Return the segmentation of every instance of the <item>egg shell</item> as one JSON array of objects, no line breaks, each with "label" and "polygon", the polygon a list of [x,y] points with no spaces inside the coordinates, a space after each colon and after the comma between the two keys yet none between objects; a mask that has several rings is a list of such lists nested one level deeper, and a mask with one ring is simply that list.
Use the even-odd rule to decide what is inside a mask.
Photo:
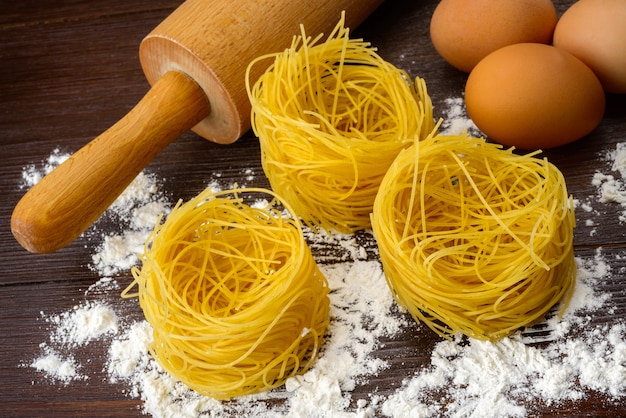
[{"label": "egg shell", "polygon": [[490,54],[481,61],[469,75],[465,90],[465,99],[468,114],[479,129],[491,139],[505,145],[527,150],[552,148],[566,144],[581,138],[591,132],[601,121],[605,108],[605,95],[599,80],[587,66],[568,52],[549,45],[533,43],[522,43],[504,47]]},{"label": "egg shell", "polygon": [[551,0],[442,0],[436,7],[430,20],[430,34],[433,45],[439,54],[449,63],[461,71],[468,72],[484,57],[495,50],[507,45],[524,42],[550,43],[557,20],[557,12]]},{"label": "egg shell", "polygon": [[587,64],[596,74],[607,92],[621,94],[626,93],[626,0],[580,0],[567,9],[558,22],[554,34],[554,45],[567,50]]}]

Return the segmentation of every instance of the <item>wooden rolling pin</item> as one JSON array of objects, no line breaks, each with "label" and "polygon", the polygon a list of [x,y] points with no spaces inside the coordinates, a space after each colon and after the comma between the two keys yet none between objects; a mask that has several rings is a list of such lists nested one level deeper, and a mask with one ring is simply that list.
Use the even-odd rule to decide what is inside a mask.
[{"label": "wooden rolling pin", "polygon": [[[206,139],[223,144],[235,142],[250,126],[250,106],[245,87],[245,72],[249,62],[260,55],[284,50],[299,33],[301,23],[309,35],[329,34],[345,11],[347,27],[356,28],[383,0],[311,0],[304,2],[289,0],[187,0],[149,34],[140,45],[140,61],[151,88],[143,99],[120,121],[74,154],[27,192],[15,207],[11,221],[12,234],[25,249],[38,253],[49,253],[64,247],[83,233],[114,201],[159,152],[179,136],[190,129]],[[255,80],[265,69],[258,65],[251,77]]]}]

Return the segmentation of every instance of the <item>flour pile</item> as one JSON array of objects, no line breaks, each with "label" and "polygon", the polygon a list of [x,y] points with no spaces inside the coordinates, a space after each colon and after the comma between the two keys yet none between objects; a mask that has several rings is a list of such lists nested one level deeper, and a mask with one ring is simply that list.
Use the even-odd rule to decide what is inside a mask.
[{"label": "flour pile", "polygon": [[[548,320],[548,328],[553,331],[553,341],[529,346],[521,333],[497,342],[484,342],[460,337],[439,342],[432,351],[429,365],[411,375],[407,374],[401,388],[387,396],[375,389],[367,398],[353,399],[353,390],[389,368],[389,363],[377,355],[381,339],[392,339],[413,324],[404,313],[399,313],[385,282],[372,235],[324,235],[306,231],[306,237],[331,289],[331,321],[328,338],[314,367],[305,374],[289,380],[283,388],[226,402],[222,402],[198,395],[164,372],[148,353],[152,330],[146,321],[127,319],[127,309],[138,310],[137,300],[128,300],[126,305],[110,305],[111,294],[119,295],[121,285],[117,283],[138,260],[137,256],[159,213],[167,213],[171,204],[160,194],[157,177],[143,173],[121,198],[123,203],[112,207],[107,215],[123,223],[125,230],[112,233],[91,233],[100,239],[94,250],[91,267],[102,278],[85,292],[85,300],[67,313],[41,317],[50,328],[50,339],[41,344],[41,351],[36,359],[27,360],[24,365],[36,369],[47,378],[62,385],[77,384],[99,377],[85,372],[85,367],[76,360],[78,351],[96,342],[106,347],[103,357],[105,378],[112,383],[126,385],[128,396],[142,400],[142,412],[157,417],[227,417],[234,416],[279,417],[463,417],[477,416],[524,417],[532,414],[535,403],[550,405],[581,400],[592,392],[604,394],[613,402],[622,402],[626,395],[626,326],[624,321],[612,318],[599,325],[591,325],[591,319],[598,309],[611,312],[615,307],[606,285],[614,273],[607,253],[600,249],[590,255],[577,257],[578,279],[574,295],[565,316]],[[39,173],[34,167],[25,168],[25,179],[33,180]]]}]

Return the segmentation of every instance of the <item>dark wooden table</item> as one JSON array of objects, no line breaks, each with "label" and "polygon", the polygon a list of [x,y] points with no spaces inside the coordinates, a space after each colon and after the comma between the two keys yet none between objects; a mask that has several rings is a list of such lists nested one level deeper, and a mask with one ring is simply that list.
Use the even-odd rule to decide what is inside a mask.
[{"label": "dark wooden table", "polygon": [[[22,249],[12,237],[9,226],[12,209],[24,192],[21,188],[23,167],[41,163],[57,147],[63,152],[73,152],[118,120],[143,96],[148,87],[138,61],[138,46],[142,38],[179,4],[178,0],[46,1],[30,0],[10,2],[3,0],[0,19],[0,416],[118,416],[138,416],[140,401],[124,394],[124,384],[112,384],[96,378],[87,384],[49,385],[35,369],[19,366],[36,352],[50,330],[40,322],[41,312],[60,313],[71,309],[82,297],[86,288],[99,278],[88,266],[94,243],[81,238],[64,249],[49,255],[31,254]],[[437,1],[388,1],[356,31],[378,47],[381,55],[413,75],[425,78],[439,118],[445,107],[445,98],[461,96],[466,76],[450,68],[435,52],[428,37],[428,21]],[[240,181],[248,167],[261,174],[258,140],[249,132],[235,144],[227,146],[212,144],[191,133],[184,134],[151,163],[147,169],[166,179],[165,192],[176,198],[189,199],[203,189],[213,172],[220,172],[225,180]],[[626,96],[609,97],[606,116],[600,127],[585,139],[545,154],[565,173],[570,193],[581,200],[598,195],[590,180],[596,171],[610,172],[611,168],[603,153],[626,139]],[[619,222],[620,205],[597,203],[594,208],[602,213],[602,221],[590,226],[585,222],[593,215],[577,209],[576,254],[589,257],[600,246],[611,261],[614,273],[605,289],[613,292],[616,312],[597,312],[591,323],[609,322],[626,314],[626,274],[619,269],[626,264],[620,257],[626,248],[626,226]],[[428,364],[430,348],[439,338],[429,333],[418,338],[409,331],[400,340],[386,345],[387,355],[397,364],[354,392],[366,392],[372,387],[397,387],[405,375]],[[624,416],[626,406],[592,395],[582,401],[542,407],[537,416]],[[97,344],[84,351],[85,358],[103,356]],[[268,186],[264,176],[256,175],[253,186]],[[559,10],[563,11],[572,1],[557,1]],[[107,298],[118,304],[119,292],[112,292]],[[94,364],[94,374],[99,375],[98,366]]]}]

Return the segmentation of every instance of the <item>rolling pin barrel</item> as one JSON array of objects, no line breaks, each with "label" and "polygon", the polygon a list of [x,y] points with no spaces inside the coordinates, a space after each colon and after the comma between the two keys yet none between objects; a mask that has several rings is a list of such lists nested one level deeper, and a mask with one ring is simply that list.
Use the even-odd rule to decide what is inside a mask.
[{"label": "rolling pin barrel", "polygon": [[[73,155],[28,191],[16,206],[11,219],[11,229],[18,242],[30,252],[49,253],[64,247],[83,233],[112,203],[161,150],[183,133],[191,129],[205,139],[222,144],[234,143],[250,126],[250,106],[245,86],[245,76],[248,63],[259,56],[285,50],[303,25],[308,34],[330,33],[345,11],[346,27],[356,28],[383,0],[312,0],[305,2],[289,0],[187,0],[142,40],[139,53],[141,65],[152,88],[128,115]],[[259,65],[254,68],[253,79],[266,69]]]}]

